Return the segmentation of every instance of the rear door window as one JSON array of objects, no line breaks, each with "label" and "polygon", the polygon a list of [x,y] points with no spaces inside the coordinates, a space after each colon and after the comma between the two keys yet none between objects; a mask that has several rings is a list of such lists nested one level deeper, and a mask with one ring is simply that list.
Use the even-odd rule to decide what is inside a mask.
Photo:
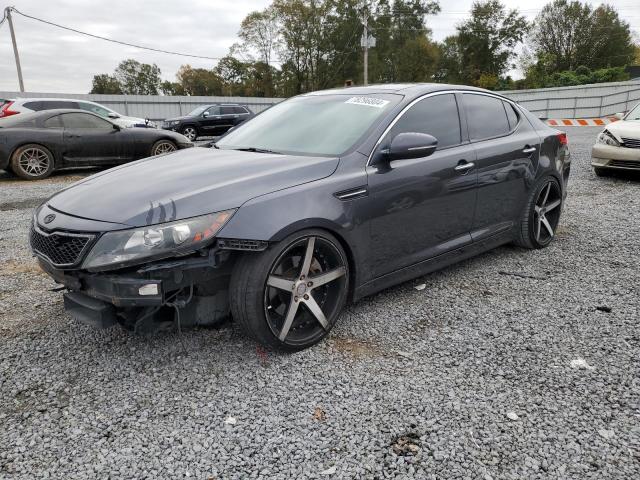
[{"label": "rear door window", "polygon": [[233,106],[222,106],[221,109],[221,114],[224,115],[231,115],[236,114],[236,112]]},{"label": "rear door window", "polygon": [[237,107],[233,107],[233,109],[235,114],[245,114],[249,113],[245,108],[240,106],[235,106]]},{"label": "rear door window", "polygon": [[43,124],[45,128],[62,128],[62,123],[60,114],[55,116],[51,117],[44,121]]},{"label": "rear door window", "polygon": [[98,105],[83,102],[79,102],[79,105],[82,110],[88,111],[94,113],[103,117],[107,118],[110,112],[106,109]]},{"label": "rear door window", "polygon": [[398,133],[412,132],[430,134],[438,140],[438,149],[461,144],[461,129],[457,103],[454,94],[443,94],[429,97],[419,101],[407,110],[392,128],[388,136],[389,140],[393,139]]},{"label": "rear door window", "polygon": [[47,100],[41,102],[42,106],[41,110],[64,109],[78,109],[79,107],[77,102],[73,101],[63,101],[65,100],[57,101],[58,100],[52,101]]},{"label": "rear door window", "polygon": [[507,116],[502,100],[491,96],[475,94],[464,94],[463,96],[470,137],[473,140],[480,140],[502,136],[508,134],[510,130],[509,122]]}]

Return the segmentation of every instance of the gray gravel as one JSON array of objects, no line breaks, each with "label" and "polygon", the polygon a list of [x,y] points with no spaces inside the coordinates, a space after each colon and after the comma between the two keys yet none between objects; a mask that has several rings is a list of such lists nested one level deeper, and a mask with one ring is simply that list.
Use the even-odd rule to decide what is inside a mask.
[{"label": "gray gravel", "polygon": [[26,247],[26,233],[33,205],[69,183],[69,173],[36,184],[0,179],[0,478],[131,479],[359,478],[482,479],[519,478],[628,479],[640,477],[640,368],[639,298],[640,178],[595,178],[589,167],[589,148],[598,128],[567,128],[574,160],[569,195],[556,241],[545,251],[526,251],[508,246],[448,269],[392,288],[348,308],[328,341],[294,356],[265,352],[239,334],[235,326],[184,332],[185,354],[175,333],[140,338],[117,328],[99,332],[71,320],[63,311],[61,294],[48,291],[55,285],[36,269]]}]

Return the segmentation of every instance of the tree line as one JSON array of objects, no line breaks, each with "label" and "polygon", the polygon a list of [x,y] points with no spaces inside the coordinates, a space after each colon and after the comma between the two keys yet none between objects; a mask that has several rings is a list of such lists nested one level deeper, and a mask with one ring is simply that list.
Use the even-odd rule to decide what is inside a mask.
[{"label": "tree line", "polygon": [[[363,77],[363,58],[361,44],[363,15],[367,15],[369,32],[376,40],[376,46],[369,51],[369,82],[374,83],[407,82],[440,82],[472,85],[490,89],[516,89],[549,87],[624,80],[629,78],[624,66],[640,63],[640,46],[634,43],[630,26],[611,5],[603,4],[595,8],[578,0],[554,0],[543,7],[533,22],[529,23],[517,9],[508,9],[498,0],[478,0],[473,3],[468,19],[459,23],[454,34],[439,42],[433,40],[430,26],[442,9],[437,0],[274,0],[268,8],[248,14],[241,24],[238,35],[240,41],[232,46],[228,54],[210,69],[183,65],[176,74],[175,81],[163,81],[157,65],[144,64],[131,59],[122,61],[112,74],[94,75],[91,93],[190,95],[211,95],[285,97],[320,89],[341,86],[348,82],[361,85]],[[515,81],[507,74],[518,66],[525,77]]]}]

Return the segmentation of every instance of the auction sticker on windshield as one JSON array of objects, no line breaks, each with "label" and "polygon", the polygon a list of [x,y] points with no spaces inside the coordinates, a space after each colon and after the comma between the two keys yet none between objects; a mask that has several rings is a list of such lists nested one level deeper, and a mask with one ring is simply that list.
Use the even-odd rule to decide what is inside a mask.
[{"label": "auction sticker on windshield", "polygon": [[390,101],[381,99],[368,97],[352,97],[344,103],[350,104],[361,105],[373,107],[378,108],[384,108]]}]

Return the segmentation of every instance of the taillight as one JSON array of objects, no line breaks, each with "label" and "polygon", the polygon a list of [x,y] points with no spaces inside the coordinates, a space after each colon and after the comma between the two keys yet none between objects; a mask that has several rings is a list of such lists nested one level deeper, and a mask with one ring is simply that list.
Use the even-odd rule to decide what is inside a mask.
[{"label": "taillight", "polygon": [[564,132],[559,132],[557,135],[557,137],[561,145],[568,145],[568,141],[567,134]]},{"label": "taillight", "polygon": [[15,102],[10,101],[2,106],[0,109],[0,118],[5,117],[6,117],[20,113],[20,112],[13,110],[10,109],[11,105]]}]

